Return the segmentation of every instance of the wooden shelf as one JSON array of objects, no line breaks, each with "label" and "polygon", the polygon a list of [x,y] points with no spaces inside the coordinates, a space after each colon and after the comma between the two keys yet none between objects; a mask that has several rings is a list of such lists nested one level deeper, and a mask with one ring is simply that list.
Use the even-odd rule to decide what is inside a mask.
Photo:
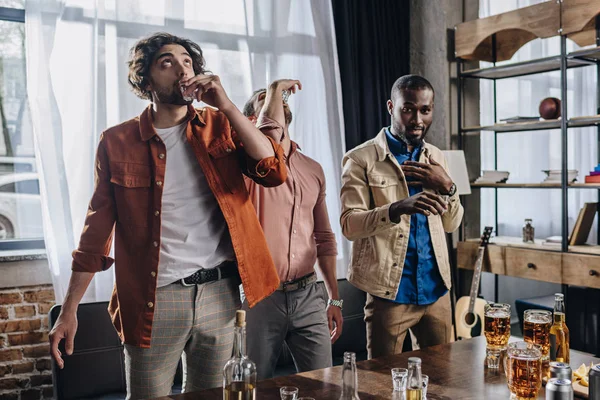
[{"label": "wooden shelf", "polygon": [[[569,252],[561,252],[561,244],[543,245],[541,239],[532,244],[522,242],[521,238],[515,237],[494,237],[487,248],[483,262],[483,271],[503,275],[554,283],[583,286],[600,289],[600,246],[585,245],[579,246],[569,246]],[[478,243],[480,239],[474,239],[458,242],[457,255],[457,264],[459,268],[473,270],[478,252]]]},{"label": "wooden shelf", "polygon": [[[539,189],[561,189],[561,183],[471,183],[471,188],[510,188]],[[600,184],[572,183],[568,184],[568,188],[581,189],[600,189]]]},{"label": "wooden shelf", "polygon": [[[546,251],[561,252],[561,243],[551,244],[544,244],[544,240],[540,239],[536,239],[533,243],[524,243],[520,237],[498,236],[490,239],[490,245],[495,245],[507,247],[513,247],[534,250],[541,250]],[[592,255],[600,255],[600,245],[575,245],[573,246],[568,246],[569,252],[574,253]],[[475,238],[473,239],[468,239],[467,242],[479,242],[480,238]]]},{"label": "wooden shelf", "polygon": [[[468,70],[462,72],[461,76],[466,78],[487,79],[502,79],[522,76],[541,73],[556,71],[560,70],[560,56],[553,56],[545,58],[493,67]],[[567,68],[571,68],[595,65],[593,61],[574,57],[567,60]]]},{"label": "wooden shelf", "polygon": [[[539,130],[560,129],[560,125],[561,121],[558,119],[553,120],[545,120],[516,123],[501,123],[493,125],[481,126],[462,127],[462,132],[478,132],[482,131],[503,132],[522,132]],[[566,125],[570,128],[592,127],[600,125],[600,115],[593,116],[578,117],[568,120]]]},{"label": "wooden shelf", "polygon": [[562,20],[561,24],[563,34],[581,46],[596,45],[595,18],[600,12],[600,3],[596,0],[562,0],[562,10],[561,14]]},{"label": "wooden shelf", "polygon": [[[497,61],[509,60],[523,45],[536,38],[546,38],[561,35],[565,35],[580,46],[587,46],[596,45],[596,29],[595,22],[596,16],[600,14],[600,0],[561,0],[560,2],[554,1],[547,1],[530,6],[491,16],[462,23],[455,27],[455,56],[464,60]],[[574,58],[589,60],[597,60],[600,55],[596,52],[592,51],[587,54],[572,54]],[[496,52],[493,51],[493,36],[495,38]],[[538,71],[525,73],[545,72],[543,69]],[[502,77],[491,78],[497,79]]]},{"label": "wooden shelf", "polygon": [[[489,61],[500,61],[509,60],[519,48],[533,39],[557,36],[560,28],[560,3],[553,1],[547,1],[527,7],[488,17],[462,23],[456,26],[455,37],[455,56],[463,59]],[[496,52],[493,51],[492,38],[495,34],[496,41]]]}]

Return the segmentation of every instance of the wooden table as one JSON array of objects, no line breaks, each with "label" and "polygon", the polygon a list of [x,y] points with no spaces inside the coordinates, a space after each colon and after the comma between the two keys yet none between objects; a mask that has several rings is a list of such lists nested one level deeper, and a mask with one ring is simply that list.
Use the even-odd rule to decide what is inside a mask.
[{"label": "wooden table", "polygon": [[[510,395],[503,370],[496,371],[485,369],[485,338],[479,337],[474,339],[461,341],[450,344],[430,347],[422,350],[360,362],[357,363],[360,400],[377,399],[384,399],[388,400],[392,398],[392,385],[390,368],[395,367],[406,367],[410,356],[416,356],[422,359],[422,373],[429,375],[428,400],[467,399],[479,400],[508,399]],[[283,386],[294,386],[299,388],[300,396],[309,396],[319,400],[337,400],[341,392],[341,365],[330,368],[265,380],[258,383],[257,400],[280,400],[279,388]],[[164,397],[159,399],[193,400],[222,400],[222,388],[198,392]],[[573,371],[583,363],[599,363],[600,359],[594,358],[581,352],[571,351],[571,364]],[[543,387],[538,398],[544,399]]]}]

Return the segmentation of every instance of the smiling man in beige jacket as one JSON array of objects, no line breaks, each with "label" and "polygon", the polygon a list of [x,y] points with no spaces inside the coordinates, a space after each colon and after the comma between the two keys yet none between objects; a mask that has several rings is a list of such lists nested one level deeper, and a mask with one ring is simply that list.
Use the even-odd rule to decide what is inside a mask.
[{"label": "smiling man in beige jacket", "polygon": [[436,147],[424,141],[433,118],[434,89],[425,78],[414,75],[400,77],[394,84],[387,104],[392,126],[382,129],[376,137],[348,152],[343,159],[341,199],[342,206],[341,223],[343,234],[353,242],[352,258],[348,278],[351,284],[368,293],[365,308],[368,357],[372,358],[400,352],[408,329],[413,331],[421,347],[450,342],[451,338],[451,313],[449,295],[451,284],[449,257],[444,233],[456,230],[461,223],[463,211],[455,186],[447,172],[447,166],[442,152]]}]

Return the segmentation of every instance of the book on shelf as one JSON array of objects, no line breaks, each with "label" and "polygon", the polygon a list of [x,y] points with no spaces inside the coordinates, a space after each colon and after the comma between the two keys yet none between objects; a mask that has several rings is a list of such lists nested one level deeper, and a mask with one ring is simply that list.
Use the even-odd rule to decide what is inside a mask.
[{"label": "book on shelf", "polygon": [[[543,182],[544,183],[561,183],[562,179],[562,170],[559,169],[555,170],[543,170],[542,172],[546,173],[547,176]],[[567,170],[567,177],[568,182],[576,182],[578,174],[578,170]]]},{"label": "book on shelf", "polygon": [[500,119],[499,123],[513,123],[532,122],[539,121],[541,117],[537,116],[513,116],[515,117],[510,117],[502,119]]},{"label": "book on shelf", "polygon": [[569,239],[569,245],[580,245],[585,244],[589,235],[597,210],[597,203],[593,202],[584,203],[584,204],[580,211],[570,236]]},{"label": "book on shelf", "polygon": [[504,183],[508,180],[509,174],[508,171],[482,170],[482,175],[475,180],[475,183],[481,184],[500,183]]},{"label": "book on shelf", "polygon": [[542,243],[544,245],[548,245],[555,246],[559,245],[559,247],[562,243],[562,236],[549,236],[551,237],[547,237]]},{"label": "book on shelf", "polygon": [[589,175],[585,177],[585,183],[600,183],[600,175]]}]

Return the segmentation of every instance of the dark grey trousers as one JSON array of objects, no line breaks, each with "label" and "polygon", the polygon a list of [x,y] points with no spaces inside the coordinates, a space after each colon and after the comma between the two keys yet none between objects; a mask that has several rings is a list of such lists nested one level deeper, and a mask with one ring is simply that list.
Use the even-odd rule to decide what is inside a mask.
[{"label": "dark grey trousers", "polygon": [[284,342],[289,346],[298,373],[332,366],[332,355],[330,334],[326,313],[327,295],[323,283],[313,283],[305,288],[290,292],[277,291],[250,309],[245,301],[242,308],[246,311],[247,348],[250,359],[256,363],[258,380],[272,378]]}]

